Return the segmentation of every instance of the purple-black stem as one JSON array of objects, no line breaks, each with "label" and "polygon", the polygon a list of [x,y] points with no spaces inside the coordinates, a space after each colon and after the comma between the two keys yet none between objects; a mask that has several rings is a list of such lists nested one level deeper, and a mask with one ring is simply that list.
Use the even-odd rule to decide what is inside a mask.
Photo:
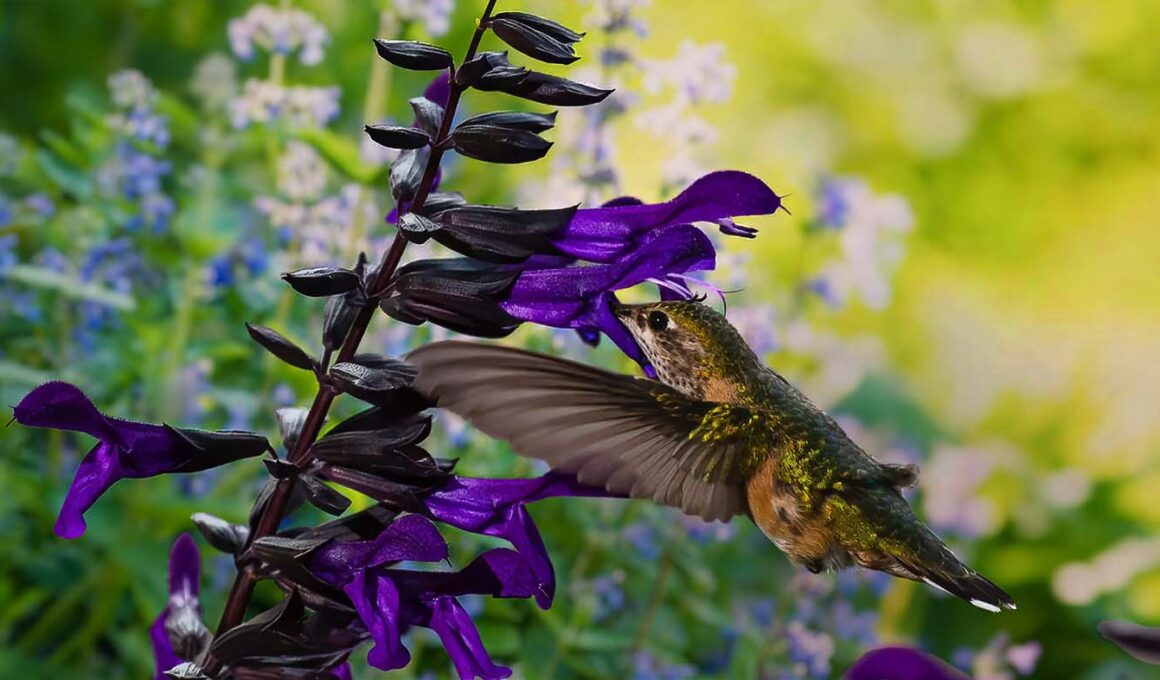
[{"label": "purple-black stem", "polygon": [[[380,296],[389,288],[407,244],[401,232],[397,232],[389,249],[384,253],[377,271],[367,288],[367,301],[357,316],[338,353],[336,362],[348,362],[357,352],[377,308]],[[298,439],[287,459],[301,470],[309,464],[309,451],[322,429],[334,400],[340,393],[330,384],[322,379]],[[412,209],[422,207],[432,188],[444,151],[441,144],[448,136],[456,109],[464,88],[456,84],[452,67],[449,99],[420,184],[411,203]],[[220,635],[242,622],[257,580],[253,570],[246,566],[240,566],[230,591],[216,633]],[[292,477],[279,480],[269,502],[260,517],[250,541],[273,534],[284,517],[295,482]],[[468,61],[475,56],[497,0],[489,0],[479,20],[463,61]],[[216,661],[210,659],[206,671],[217,672]],[[406,209],[400,204],[400,217]]]}]

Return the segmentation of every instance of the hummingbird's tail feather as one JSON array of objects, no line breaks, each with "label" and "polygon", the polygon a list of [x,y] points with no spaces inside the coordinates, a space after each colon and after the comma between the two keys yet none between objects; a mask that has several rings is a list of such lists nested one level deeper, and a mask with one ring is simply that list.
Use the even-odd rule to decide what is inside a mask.
[{"label": "hummingbird's tail feather", "polygon": [[[958,561],[952,554],[954,561],[952,569],[933,567],[898,557],[894,557],[914,578],[956,597],[960,598],[981,609],[992,612],[998,612],[1004,609],[1015,610],[1016,604],[1011,595],[990,580]],[[940,546],[944,552],[949,553],[945,546]]]},{"label": "hummingbird's tail feather", "polygon": [[[854,521],[839,525],[840,534],[842,527],[853,526],[855,531],[845,531],[845,544],[852,547],[856,561],[863,566],[922,582],[962,599],[977,607],[993,612],[1016,609],[1014,599],[1000,587],[962,562],[931,529],[916,517],[903,496],[894,487],[882,491],[848,489],[845,499],[853,509]],[[862,551],[856,548],[867,532],[875,538],[869,547],[862,543]]]},{"label": "hummingbird's tail feather", "polygon": [[955,575],[933,571],[923,571],[920,566],[917,571],[910,565],[906,565],[908,570],[913,572],[927,585],[936,587],[945,593],[953,595],[989,612],[999,612],[1003,609],[1015,609],[1015,600],[1003,589],[993,583],[979,572],[964,568],[964,572]]}]

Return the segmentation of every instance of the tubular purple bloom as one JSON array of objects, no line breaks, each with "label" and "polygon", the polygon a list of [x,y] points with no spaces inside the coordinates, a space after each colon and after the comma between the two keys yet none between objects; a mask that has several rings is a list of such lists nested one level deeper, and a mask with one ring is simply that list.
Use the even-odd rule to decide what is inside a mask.
[{"label": "tubular purple bloom", "polygon": [[883,647],[869,651],[864,655],[842,676],[844,680],[969,680],[968,677],[935,657],[908,647]]},{"label": "tubular purple bloom", "polygon": [[407,515],[393,522],[372,541],[338,542],[329,544],[312,555],[309,565],[312,572],[326,582],[341,586],[352,573],[407,560],[414,561],[435,562],[448,558],[448,549],[446,543],[434,525],[424,517],[417,515]]},{"label": "tubular purple bloom", "polygon": [[172,547],[169,558],[169,601],[158,617],[150,627],[150,633],[156,665],[155,680],[166,680],[165,672],[184,661],[176,653],[166,631],[166,620],[174,607],[191,607],[200,618],[201,610],[199,601],[200,581],[200,556],[196,543],[190,534],[182,533]]},{"label": "tubular purple bloom", "polygon": [[385,568],[387,564],[399,561],[437,561],[447,558],[446,545],[429,520],[417,515],[408,515],[395,522],[374,540],[325,545],[310,557],[309,567],[318,577],[342,588],[347,594],[375,643],[368,655],[370,665],[383,670],[402,668],[410,662],[410,654],[402,642],[402,636],[410,626],[430,627],[439,634],[461,677],[507,677],[510,672],[491,663],[470,620],[453,597],[464,594],[486,594],[498,597],[529,597],[539,591],[539,583],[532,569],[521,555],[506,549],[494,549],[486,552],[460,572],[418,571]]},{"label": "tubular purple bloom", "polygon": [[457,477],[441,489],[426,497],[425,502],[433,518],[452,526],[475,533],[505,538],[526,562],[537,579],[535,598],[541,609],[550,608],[555,590],[554,572],[546,547],[524,504],[551,497],[605,497],[614,495],[600,488],[584,486],[571,475],[553,472],[534,479],[488,479]]},{"label": "tubular purple bloom", "polygon": [[442,107],[446,108],[449,102],[450,94],[450,71],[444,70],[434,77],[424,91],[423,96]]},{"label": "tubular purple bloom", "polygon": [[83,515],[107,489],[122,478],[144,478],[166,473],[199,471],[261,453],[249,446],[210,452],[199,448],[172,428],[108,417],[102,414],[78,387],[64,382],[49,382],[31,391],[14,409],[14,420],[27,426],[84,432],[100,441],[81,461],[63,504],[54,529],[62,538],[76,538],[84,534],[86,527]]},{"label": "tubular purple bloom", "polygon": [[503,310],[516,318],[555,327],[572,328],[587,332],[600,331],[607,335],[632,359],[643,363],[643,355],[630,335],[610,310],[616,299],[611,291],[629,288],[653,279],[662,279],[670,275],[715,268],[715,251],[711,241],[702,231],[689,225],[679,225],[645,234],[633,250],[616,262],[586,266],[543,266],[545,262],[559,263],[563,258],[539,258],[528,263],[501,304]]},{"label": "tubular purple bloom", "polygon": [[510,669],[495,664],[490,658],[486,650],[470,616],[454,598],[443,596],[428,597],[425,603],[430,612],[428,627],[435,631],[439,636],[452,661],[461,680],[470,680],[477,677],[486,680],[500,680],[511,676]]},{"label": "tubular purple bloom", "polygon": [[[760,179],[741,171],[717,171],[701,177],[670,201],[657,204],[642,204],[629,198],[618,199],[600,208],[578,210],[570,224],[553,239],[553,243],[562,253],[593,262],[615,262],[631,252],[641,237],[656,230],[699,221],[718,221],[737,216],[772,214],[781,207],[780,198]],[[753,236],[749,231],[726,230],[727,234]]]}]

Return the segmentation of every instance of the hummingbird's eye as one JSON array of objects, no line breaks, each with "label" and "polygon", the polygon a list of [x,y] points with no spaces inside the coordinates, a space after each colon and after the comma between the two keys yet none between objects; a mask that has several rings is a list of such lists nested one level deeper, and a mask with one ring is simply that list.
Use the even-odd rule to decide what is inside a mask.
[{"label": "hummingbird's eye", "polygon": [[669,318],[664,312],[654,311],[648,314],[647,321],[649,328],[657,332],[665,330],[668,326],[669,322]]}]

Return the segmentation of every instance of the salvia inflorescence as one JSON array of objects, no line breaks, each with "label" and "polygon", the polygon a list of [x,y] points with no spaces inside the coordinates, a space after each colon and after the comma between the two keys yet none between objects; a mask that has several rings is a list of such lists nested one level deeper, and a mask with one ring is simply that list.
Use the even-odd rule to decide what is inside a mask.
[{"label": "salvia inflorescence", "polygon": [[[316,376],[319,389],[310,407],[279,409],[280,446],[251,431],[206,431],[119,419],[101,413],[79,388],[59,381],[39,386],[15,406],[15,419],[23,425],[84,432],[99,442],[81,461],[54,528],[62,538],[78,538],[87,530],[83,514],[119,479],[198,471],[261,456],[269,476],[246,521],[238,522],[198,512],[192,520],[210,546],[233,557],[237,574],[214,632],[201,618],[198,547],[188,534],[178,538],[169,563],[170,599],[150,630],[160,678],[349,678],[348,656],[369,644],[369,664],[384,670],[403,668],[411,659],[402,637],[413,626],[434,630],[461,678],[503,678],[511,673],[491,660],[458,595],[530,598],[546,610],[556,593],[553,567],[526,504],[549,497],[608,495],[560,472],[529,479],[482,479],[455,475],[455,461],[438,458],[423,447],[432,425],[429,402],[410,388],[416,372],[401,359],[359,351],[360,342],[378,311],[407,324],[430,323],[477,337],[504,337],[526,322],[576,330],[590,344],[605,335],[647,372],[651,371],[635,342],[612,313],[617,291],[651,281],[664,297],[689,296],[688,273],[715,267],[714,242],[693,222],[715,222],[726,235],[752,237],[754,230],[733,223],[736,216],[774,213],[782,202],[762,181],[738,171],[715,172],[700,178],[666,202],[651,205],[625,196],[595,209],[566,206],[541,211],[475,204],[441,186],[440,160],[449,151],[487,163],[524,163],[542,158],[553,145],[540,135],[555,126],[555,111],[497,111],[455,121],[459,100],[471,90],[500,92],[547,106],[584,106],[601,102],[611,91],[517,65],[506,51],[480,51],[487,31],[524,56],[554,64],[570,64],[582,35],[549,19],[517,11],[495,13],[489,0],[462,61],[438,46],[415,41],[375,40],[377,54],[395,67],[437,73],[423,95],[410,100],[415,122],[410,127],[366,126],[366,134],[376,143],[399,151],[388,176],[397,207],[386,218],[396,231],[392,245],[375,260],[362,256],[352,266],[320,265],[283,274],[284,281],[301,296],[326,299],[318,353],[302,347],[273,328],[246,325],[253,341],[279,360]],[[449,548],[438,528],[443,525],[504,540],[510,547],[489,549],[458,570],[417,570],[406,564],[446,562]],[[258,580],[272,580],[286,595],[275,608],[246,617],[250,597]],[[438,242],[461,257],[401,262],[407,243]],[[366,409],[326,430],[329,408],[341,394],[366,403]],[[318,526],[289,526],[282,520],[307,503],[336,518]],[[359,492],[376,504],[348,515],[350,500],[331,485]]]}]

